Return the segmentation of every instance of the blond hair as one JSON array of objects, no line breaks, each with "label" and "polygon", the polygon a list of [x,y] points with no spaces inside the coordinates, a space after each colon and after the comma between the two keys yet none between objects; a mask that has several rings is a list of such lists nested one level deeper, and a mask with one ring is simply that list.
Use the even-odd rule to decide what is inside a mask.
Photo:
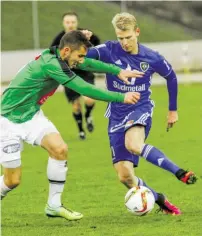
[{"label": "blond hair", "polygon": [[124,12],[122,13],[117,14],[113,17],[112,22],[112,26],[113,24],[114,28],[117,28],[124,31],[131,29],[131,27],[135,30],[137,27],[137,22],[136,18],[132,15],[128,13]]}]

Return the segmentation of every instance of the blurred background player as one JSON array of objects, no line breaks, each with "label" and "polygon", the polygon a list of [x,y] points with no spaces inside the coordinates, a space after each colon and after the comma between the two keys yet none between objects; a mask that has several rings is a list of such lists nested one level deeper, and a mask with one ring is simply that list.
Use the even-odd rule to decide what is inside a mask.
[{"label": "blurred background player", "polygon": [[[72,113],[78,127],[80,140],[81,139],[85,139],[86,137],[85,131],[83,127],[83,116],[82,112],[81,95],[78,93],[64,86],[66,98],[68,99],[68,101],[72,103]],[[84,30],[80,28],[78,28],[78,15],[74,12],[68,12],[62,15],[63,23],[64,30],[63,30],[56,36],[51,45],[52,46],[59,45],[60,41],[60,40],[65,33],[74,30]],[[92,99],[87,97],[83,97],[85,106],[85,119],[88,131],[91,132],[94,130],[94,126],[91,113],[95,105],[95,101]],[[87,82],[93,84],[94,84],[94,75],[92,72],[88,71],[84,71],[76,69],[73,69],[73,71]],[[100,40],[94,33],[93,35],[90,31],[90,35],[88,35],[88,38],[92,45],[96,46],[100,44]]]},{"label": "blurred background player", "polygon": [[[140,31],[135,17],[128,13],[121,13],[114,16],[112,21],[118,41],[109,41],[97,47],[89,49],[87,56],[108,63],[118,64],[123,69],[133,70],[135,69],[145,72],[142,79],[131,78],[131,85],[126,85],[118,80],[116,76],[107,75],[107,90],[123,92],[132,91],[140,92],[141,98],[137,104],[129,106],[118,103],[109,103],[105,116],[109,119],[108,133],[110,141],[110,145],[112,152],[112,160],[120,182],[124,184],[129,189],[135,186],[140,185],[147,186],[141,179],[135,176],[133,168],[137,166],[139,161],[139,155],[149,162],[175,175],[178,179],[187,184],[194,184],[197,180],[195,174],[191,171],[186,171],[175,164],[162,152],[158,148],[144,143],[149,134],[151,128],[154,103],[150,98],[151,92],[150,88],[152,75],[156,72],[166,79],[169,98],[167,129],[171,128],[178,120],[177,105],[177,93],[178,87],[176,75],[171,66],[166,59],[157,52],[138,43],[138,38]],[[172,214],[181,214],[180,210],[169,202],[164,195],[156,192],[152,189],[156,202],[164,212]]]}]

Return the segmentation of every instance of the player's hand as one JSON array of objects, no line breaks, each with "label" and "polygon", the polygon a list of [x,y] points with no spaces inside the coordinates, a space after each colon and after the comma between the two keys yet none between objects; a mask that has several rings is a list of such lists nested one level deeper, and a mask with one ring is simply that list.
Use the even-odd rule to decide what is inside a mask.
[{"label": "player's hand", "polygon": [[170,111],[168,112],[167,123],[167,133],[171,127],[172,128],[174,124],[178,121],[178,115],[177,111]]},{"label": "player's hand", "polygon": [[126,93],[125,94],[124,103],[129,104],[135,104],[139,101],[140,97],[140,93],[136,92],[128,92]]},{"label": "player's hand", "polygon": [[130,83],[128,80],[128,78],[130,78],[134,77],[139,78],[143,77],[144,73],[137,70],[131,70],[133,71],[125,70],[121,70],[119,74],[118,73],[118,78],[127,84],[131,84]]},{"label": "player's hand", "polygon": [[91,31],[87,30],[81,30],[81,32],[85,35],[88,40],[90,40],[90,39],[93,34]]}]

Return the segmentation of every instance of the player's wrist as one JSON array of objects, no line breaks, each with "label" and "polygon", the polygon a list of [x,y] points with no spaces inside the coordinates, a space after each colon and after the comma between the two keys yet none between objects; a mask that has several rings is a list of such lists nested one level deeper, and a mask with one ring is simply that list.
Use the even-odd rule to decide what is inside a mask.
[{"label": "player's wrist", "polygon": [[112,74],[117,75],[117,76],[121,73],[122,69],[115,65],[111,65],[112,70],[111,71]]},{"label": "player's wrist", "polygon": [[125,100],[125,94],[117,92],[116,95],[117,97],[116,102],[121,102],[122,104]]},{"label": "player's wrist", "polygon": [[170,104],[168,108],[169,111],[177,111],[177,104]]}]

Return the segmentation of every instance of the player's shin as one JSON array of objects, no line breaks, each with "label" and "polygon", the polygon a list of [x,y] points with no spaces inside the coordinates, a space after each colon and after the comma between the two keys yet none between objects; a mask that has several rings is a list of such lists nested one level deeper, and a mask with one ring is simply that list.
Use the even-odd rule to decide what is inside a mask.
[{"label": "player's shin", "polygon": [[77,113],[73,113],[73,116],[77,124],[79,131],[80,132],[84,131],[83,130],[83,126],[82,124],[83,120],[83,117],[81,112]]},{"label": "player's shin", "polygon": [[7,193],[11,191],[12,189],[9,188],[9,186],[8,188],[4,182],[4,176],[0,176],[0,191],[1,201],[7,194]]},{"label": "player's shin", "polygon": [[2,200],[6,195],[20,184],[21,172],[21,160],[19,159],[15,160],[2,163],[3,168],[4,172],[4,175],[0,176],[0,194]]},{"label": "player's shin", "polygon": [[67,167],[67,161],[65,160],[57,160],[49,157],[47,169],[47,175],[49,182],[49,190],[48,205],[51,207],[58,207],[62,205],[61,200],[61,196],[64,189],[64,185],[66,180],[66,176],[68,168]]},{"label": "player's shin", "polygon": [[156,202],[158,199],[158,193],[147,185],[142,179],[136,176],[135,175],[135,179],[137,186],[144,186],[150,189],[152,192],[154,196]]},{"label": "player's shin", "polygon": [[96,104],[89,105],[85,104],[85,105],[86,110],[85,115],[86,120],[89,116],[90,117],[92,111],[95,105]]},{"label": "player's shin", "polygon": [[147,161],[157,166],[170,172],[174,174],[180,169],[178,166],[165,156],[166,155],[159,150],[153,146],[146,144],[145,144],[142,149],[141,156],[145,158]]}]

